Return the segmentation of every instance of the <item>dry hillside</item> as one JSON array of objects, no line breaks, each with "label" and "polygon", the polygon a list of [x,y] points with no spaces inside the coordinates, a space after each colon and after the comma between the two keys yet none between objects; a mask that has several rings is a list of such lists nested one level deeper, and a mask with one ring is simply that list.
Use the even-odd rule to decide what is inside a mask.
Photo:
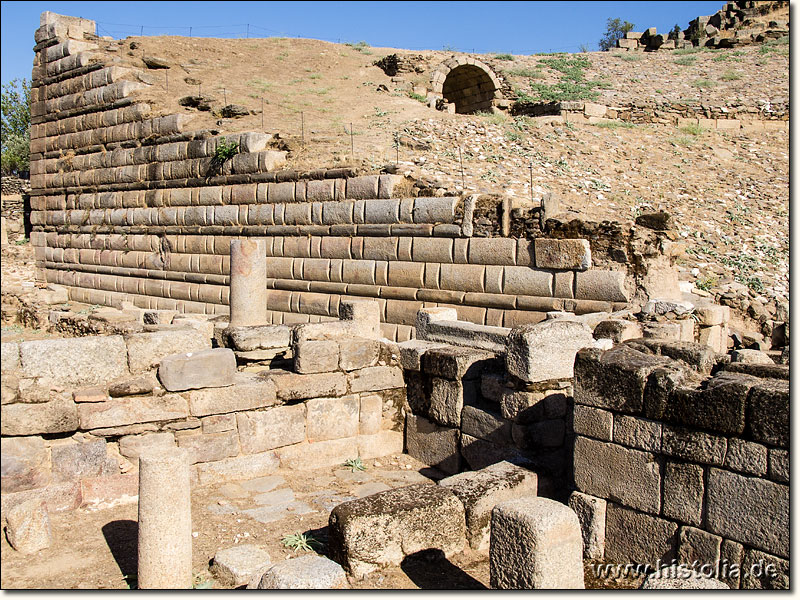
[{"label": "dry hillside", "polygon": [[[741,308],[788,296],[789,131],[743,132],[659,124],[635,125],[619,121],[597,124],[563,123],[550,118],[512,117],[506,114],[458,115],[430,109],[414,91],[430,83],[431,70],[454,54],[440,51],[417,52],[298,39],[206,39],[171,37],[133,37],[102,43],[121,62],[144,68],[143,55],[162,57],[171,68],[148,70],[142,78],[152,85],[140,92],[160,113],[183,112],[194,115],[190,126],[228,132],[263,129],[278,134],[290,153],[290,167],[311,168],[354,162],[374,170],[399,160],[399,170],[428,185],[458,192],[463,189],[509,195],[522,208],[549,190],[561,198],[562,205],[586,220],[630,220],[643,211],[662,209],[674,214],[680,235],[687,241],[684,278],[721,295],[733,281],[733,291],[747,298]],[[507,92],[526,99],[563,81],[564,66],[580,70],[583,82],[573,92],[608,106],[683,104],[709,110],[747,112],[752,119],[788,110],[789,84],[788,38],[731,50],[690,49],[649,53],[596,53],[522,56],[476,55],[507,82]],[[421,71],[393,79],[372,63],[394,53],[409,60]],[[222,119],[214,113],[225,104],[239,104],[251,110],[248,116]],[[181,97],[200,94],[210,103],[211,112],[179,105]]]}]

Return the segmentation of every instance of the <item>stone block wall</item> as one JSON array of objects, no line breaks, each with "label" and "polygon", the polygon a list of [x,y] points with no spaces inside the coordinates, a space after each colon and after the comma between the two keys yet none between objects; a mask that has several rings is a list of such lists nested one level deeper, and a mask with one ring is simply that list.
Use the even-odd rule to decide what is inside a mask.
[{"label": "stone block wall", "polygon": [[[302,369],[297,359],[315,349],[294,343],[295,371],[275,369],[255,373],[239,370],[226,385],[171,392],[160,366],[189,351],[198,357],[211,348],[210,329],[164,325],[151,332],[2,344],[2,512],[31,497],[43,498],[51,511],[69,510],[83,506],[134,499],[138,492],[138,455],[150,446],[179,447],[189,449],[194,484],[206,485],[227,480],[260,477],[281,468],[304,469],[337,465],[355,457],[372,458],[404,450],[400,411],[404,394],[402,370],[385,347],[375,339],[357,341],[343,336],[316,354],[324,368]],[[295,330],[285,328],[282,344],[290,343]],[[332,353],[334,361],[321,360]]]},{"label": "stone block wall", "polygon": [[[273,136],[258,131],[220,137],[209,131],[187,131],[186,114],[164,114],[138,98],[145,85],[135,77],[137,69],[118,66],[97,45],[93,22],[44,13],[36,38],[32,91],[31,192],[32,240],[43,280],[65,286],[73,300],[119,307],[124,300],[142,307],[211,314],[227,313],[230,239],[245,236],[266,237],[270,273],[265,298],[273,324],[295,324],[335,316],[342,298],[375,298],[381,305],[384,335],[393,341],[410,339],[416,310],[432,306],[455,306],[462,318],[479,324],[507,326],[543,320],[546,311],[567,309],[579,313],[620,307],[631,299],[634,286],[622,265],[615,270],[593,268],[586,240],[513,239],[472,237],[475,202],[467,197],[403,197],[402,176],[359,173],[347,168],[299,172],[283,169],[286,153],[273,148]],[[221,163],[214,155],[222,142],[238,144],[239,154]]]},{"label": "stone block wall", "polygon": [[788,367],[761,369],[755,364],[733,371],[706,347],[687,343],[629,341],[608,351],[585,349],[578,353],[575,363],[573,424],[575,433],[573,456],[575,491],[570,500],[583,522],[586,557],[610,563],[668,564],[672,559],[720,579],[734,588],[788,588],[789,526],[789,392]]}]

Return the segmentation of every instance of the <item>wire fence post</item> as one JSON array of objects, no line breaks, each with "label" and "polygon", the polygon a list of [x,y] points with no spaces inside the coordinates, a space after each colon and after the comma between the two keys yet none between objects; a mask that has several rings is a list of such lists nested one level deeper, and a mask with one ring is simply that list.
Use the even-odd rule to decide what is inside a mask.
[{"label": "wire fence post", "polygon": [[398,132],[395,132],[394,137],[395,146],[396,154],[396,165],[399,166],[399,154],[400,140],[400,136]]},{"label": "wire fence post", "polygon": [[305,112],[301,111],[301,143],[304,147],[305,146],[304,133],[304,113]]},{"label": "wire fence post", "polygon": [[190,25],[189,30],[189,36],[191,39],[192,35],[192,28]]},{"label": "wire fence post", "polygon": [[354,162],[354,140],[353,125],[351,121],[350,126],[350,131],[351,151],[351,158]]},{"label": "wire fence post", "polygon": [[143,36],[143,32],[144,26],[142,26],[144,25],[140,26],[140,36]]},{"label": "wire fence post", "polygon": [[264,98],[262,95],[261,100],[261,125],[262,131],[264,128]]},{"label": "wire fence post", "polygon": [[534,197],[533,190],[533,167],[532,160],[529,164],[530,180],[530,189],[531,199],[533,202],[533,195]]},{"label": "wire fence post", "polygon": [[227,106],[227,99],[226,90],[223,86],[224,105]]},{"label": "wire fence post", "polygon": [[247,25],[246,36],[249,40],[249,27],[250,29],[249,23]]}]

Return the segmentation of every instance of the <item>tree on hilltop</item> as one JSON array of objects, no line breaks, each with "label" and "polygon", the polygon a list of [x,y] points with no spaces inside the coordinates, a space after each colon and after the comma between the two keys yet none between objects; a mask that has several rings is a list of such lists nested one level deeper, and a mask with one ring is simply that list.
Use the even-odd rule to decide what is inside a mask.
[{"label": "tree on hilltop", "polygon": [[0,166],[3,174],[16,174],[29,171],[30,143],[30,82],[24,78],[15,80],[3,85],[0,97]]},{"label": "tree on hilltop", "polygon": [[634,24],[619,18],[609,18],[607,21],[607,29],[605,33],[598,44],[601,51],[605,51],[616,46],[616,41],[621,38],[623,38],[626,33],[633,30]]}]

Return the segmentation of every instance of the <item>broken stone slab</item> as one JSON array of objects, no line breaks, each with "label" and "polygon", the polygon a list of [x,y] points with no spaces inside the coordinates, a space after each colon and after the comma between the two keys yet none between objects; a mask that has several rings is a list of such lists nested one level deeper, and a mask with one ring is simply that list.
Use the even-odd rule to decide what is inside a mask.
[{"label": "broken stone slab", "polygon": [[146,66],[150,69],[169,69],[171,64],[165,59],[160,57],[149,55],[143,55],[142,60]]},{"label": "broken stone slab", "polygon": [[423,371],[427,374],[454,380],[467,379],[478,379],[485,369],[498,366],[495,354],[485,351],[460,347],[443,347],[430,349],[424,353],[421,363]]},{"label": "broken stone slab", "polygon": [[348,587],[347,580],[345,572],[339,564],[322,556],[302,556],[283,561],[274,565],[265,572],[254,587],[258,589],[343,589]]},{"label": "broken stone slab", "polygon": [[502,461],[491,465],[480,470],[462,473],[439,480],[438,485],[446,487],[455,493],[465,507],[467,539],[473,550],[488,551],[490,540],[490,522],[492,510],[497,503],[523,496],[536,496],[538,479],[536,473],[506,461]]},{"label": "broken stone slab", "polygon": [[158,377],[164,387],[169,391],[180,391],[212,387],[222,387],[234,384],[237,372],[235,355],[231,349],[217,348],[167,356],[162,359],[158,368]]},{"label": "broken stone slab", "polygon": [[51,481],[51,466],[48,454],[43,438],[36,436],[24,436],[22,437],[3,437],[0,441],[0,467],[2,485],[0,489],[3,494],[35,488],[43,487]]},{"label": "broken stone slab", "polygon": [[196,329],[187,328],[153,332],[129,334],[125,336],[125,340],[131,373],[140,373],[157,368],[162,359],[167,356],[180,353],[193,352],[211,348],[211,340]]},{"label": "broken stone slab", "polygon": [[769,355],[762,351],[751,349],[741,349],[737,350],[734,350],[731,355],[731,363],[757,364],[774,365],[775,363],[770,357]]},{"label": "broken stone slab", "polygon": [[48,512],[44,501],[39,498],[22,502],[9,510],[7,517],[6,535],[9,543],[14,549],[23,554],[31,554],[49,547],[53,540]]},{"label": "broken stone slab", "polygon": [[642,335],[641,326],[635,322],[623,319],[606,319],[597,324],[593,330],[593,334],[596,339],[606,338],[610,339],[615,343],[619,343],[626,340],[640,338]]},{"label": "broken stone slab", "polygon": [[[3,436],[21,436],[72,432],[77,430],[79,422],[77,406],[70,397],[56,396],[54,400],[49,402],[33,404],[10,404],[2,405],[2,418],[0,418],[0,431]],[[85,404],[81,406],[89,406]]]},{"label": "broken stone slab", "polygon": [[591,329],[585,324],[572,321],[554,319],[513,329],[506,342],[506,368],[512,374],[526,382],[532,382],[573,377],[573,366],[577,352],[583,348],[593,346],[595,342]]},{"label": "broken stone slab", "polygon": [[640,589],[647,590],[698,590],[702,589],[729,590],[729,586],[723,582],[692,570],[683,565],[678,564],[665,567],[649,575],[642,585]]},{"label": "broken stone slab", "polygon": [[642,313],[646,315],[664,315],[671,312],[677,315],[682,315],[691,312],[695,307],[693,303],[688,301],[665,299],[649,299],[642,309]]},{"label": "broken stone slab", "polygon": [[412,339],[398,344],[401,364],[405,370],[421,371],[421,359],[427,351],[438,348],[446,348],[446,344],[417,339]]},{"label": "broken stone slab", "polygon": [[382,492],[340,504],[331,513],[329,520],[329,547],[331,554],[352,576],[360,578],[383,566],[400,565],[405,557],[422,550],[438,548],[448,557],[464,548],[465,518],[464,506],[454,493],[445,487],[428,484],[417,484]]},{"label": "broken stone slab", "polygon": [[266,550],[251,544],[241,544],[230,548],[217,551],[214,556],[210,570],[213,576],[222,584],[226,586],[237,587],[245,585],[257,574],[261,574],[272,565],[270,554]]},{"label": "broken stone slab", "polygon": [[491,587],[495,589],[584,589],[581,530],[577,515],[568,507],[556,501],[545,498],[530,496],[502,502],[493,508],[491,519],[490,564]]},{"label": "broken stone slab", "polygon": [[568,504],[578,517],[581,526],[583,537],[583,555],[585,559],[603,560],[605,545],[606,513],[607,504],[606,500],[575,491],[570,496]]},{"label": "broken stone slab", "polygon": [[[133,377],[118,381],[109,385],[108,390],[108,396],[113,397],[118,397],[151,394],[158,384],[156,378],[151,374],[147,374],[141,376]],[[84,401],[92,401],[90,400],[79,400],[75,396],[75,402]]]},{"label": "broken stone slab", "polygon": [[182,395],[188,400],[191,414],[196,416],[219,415],[267,407],[277,404],[275,384],[271,380],[247,373],[236,373],[233,380],[233,384],[229,386],[192,390],[186,392]]},{"label": "broken stone slab", "polygon": [[459,321],[455,309],[439,307],[422,309],[417,313],[416,326],[416,339],[458,346],[467,346],[473,349],[480,349],[502,354],[505,350],[506,339],[511,330],[509,328],[481,325],[465,321]]},{"label": "broken stone slab", "polygon": [[225,335],[235,350],[243,352],[249,352],[259,350],[264,350],[288,348],[291,344],[291,329],[284,325],[263,325],[261,326],[229,326],[225,331]]}]

